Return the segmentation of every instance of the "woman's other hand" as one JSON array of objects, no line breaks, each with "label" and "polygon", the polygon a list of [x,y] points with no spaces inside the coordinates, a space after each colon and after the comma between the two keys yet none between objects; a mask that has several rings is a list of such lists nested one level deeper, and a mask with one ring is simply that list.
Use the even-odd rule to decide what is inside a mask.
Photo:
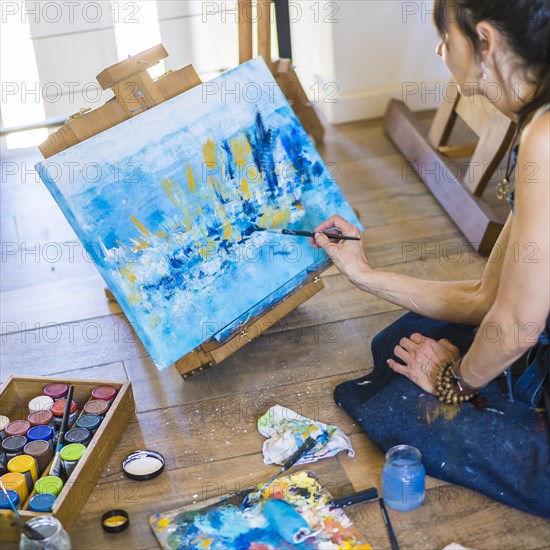
[{"label": "woman's other hand", "polygon": [[414,332],[409,338],[402,338],[399,344],[394,349],[394,353],[404,364],[399,363],[392,359],[387,360],[388,366],[396,372],[404,375],[427,392],[433,395],[437,377],[442,366],[447,363],[455,361],[460,357],[458,348],[445,339],[435,340]]},{"label": "woman's other hand", "polygon": [[[310,240],[314,247],[324,249],[335,265],[352,283],[356,283],[361,273],[372,270],[365,252],[363,246],[362,234],[358,228],[337,215],[334,215],[314,229],[315,238]],[[335,238],[329,238],[324,232],[334,228],[338,229],[341,235],[360,238],[360,241],[346,240],[336,240],[339,233],[335,232]]]}]

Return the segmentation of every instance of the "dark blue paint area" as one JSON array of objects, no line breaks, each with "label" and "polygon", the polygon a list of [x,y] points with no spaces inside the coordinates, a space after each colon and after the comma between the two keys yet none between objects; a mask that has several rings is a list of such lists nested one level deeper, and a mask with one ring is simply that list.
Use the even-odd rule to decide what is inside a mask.
[{"label": "dark blue paint area", "polygon": [[230,179],[234,179],[235,175],[234,164],[235,166],[233,154],[227,140],[222,141],[222,148],[226,153],[227,157],[227,161],[226,165],[228,170],[228,175]]}]

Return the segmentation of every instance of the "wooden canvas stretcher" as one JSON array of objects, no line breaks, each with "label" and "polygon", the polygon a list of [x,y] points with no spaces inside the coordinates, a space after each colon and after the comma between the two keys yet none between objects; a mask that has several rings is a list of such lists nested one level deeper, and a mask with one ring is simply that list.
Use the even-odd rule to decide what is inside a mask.
[{"label": "wooden canvas stretcher", "polygon": [[[107,68],[98,75],[97,79],[103,89],[111,89],[115,96],[102,106],[94,110],[83,110],[70,117],[64,125],[38,147],[46,159],[92,137],[201,84],[201,80],[191,65],[175,71],[169,71],[154,81],[146,70],[168,55],[163,45],[158,45]],[[184,378],[198,373],[219,363],[265,331],[287,314],[318,292],[324,287],[318,272],[311,272],[300,287],[296,288],[281,301],[269,304],[260,315],[250,318],[244,326],[239,326],[231,332],[220,337],[210,337],[201,345],[175,363],[175,367]],[[109,299],[115,299],[110,290],[106,288],[106,294]]]}]

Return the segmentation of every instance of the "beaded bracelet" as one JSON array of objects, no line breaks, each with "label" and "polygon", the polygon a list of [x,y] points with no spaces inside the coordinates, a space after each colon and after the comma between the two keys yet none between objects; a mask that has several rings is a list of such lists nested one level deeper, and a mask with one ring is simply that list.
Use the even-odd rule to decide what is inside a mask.
[{"label": "beaded bracelet", "polygon": [[[461,378],[456,376],[452,370],[454,362],[450,362],[444,364],[440,369],[435,387],[435,394],[441,402],[456,404],[471,400],[478,392],[463,394],[458,392],[464,390],[462,389],[458,383]],[[459,391],[454,388],[458,387]]]}]

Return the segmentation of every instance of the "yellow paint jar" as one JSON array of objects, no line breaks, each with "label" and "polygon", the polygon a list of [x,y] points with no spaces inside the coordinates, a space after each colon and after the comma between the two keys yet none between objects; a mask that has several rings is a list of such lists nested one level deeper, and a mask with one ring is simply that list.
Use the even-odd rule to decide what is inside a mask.
[{"label": "yellow paint jar", "polygon": [[27,455],[19,455],[10,460],[7,465],[9,472],[19,473],[25,476],[28,492],[32,492],[33,487],[38,478],[38,469],[36,460],[34,457]]},{"label": "yellow paint jar", "polygon": [[26,479],[24,475],[20,473],[16,472],[10,472],[3,475],[0,479],[7,490],[13,490],[17,492],[19,496],[20,502],[22,504],[27,500],[29,492]]}]

